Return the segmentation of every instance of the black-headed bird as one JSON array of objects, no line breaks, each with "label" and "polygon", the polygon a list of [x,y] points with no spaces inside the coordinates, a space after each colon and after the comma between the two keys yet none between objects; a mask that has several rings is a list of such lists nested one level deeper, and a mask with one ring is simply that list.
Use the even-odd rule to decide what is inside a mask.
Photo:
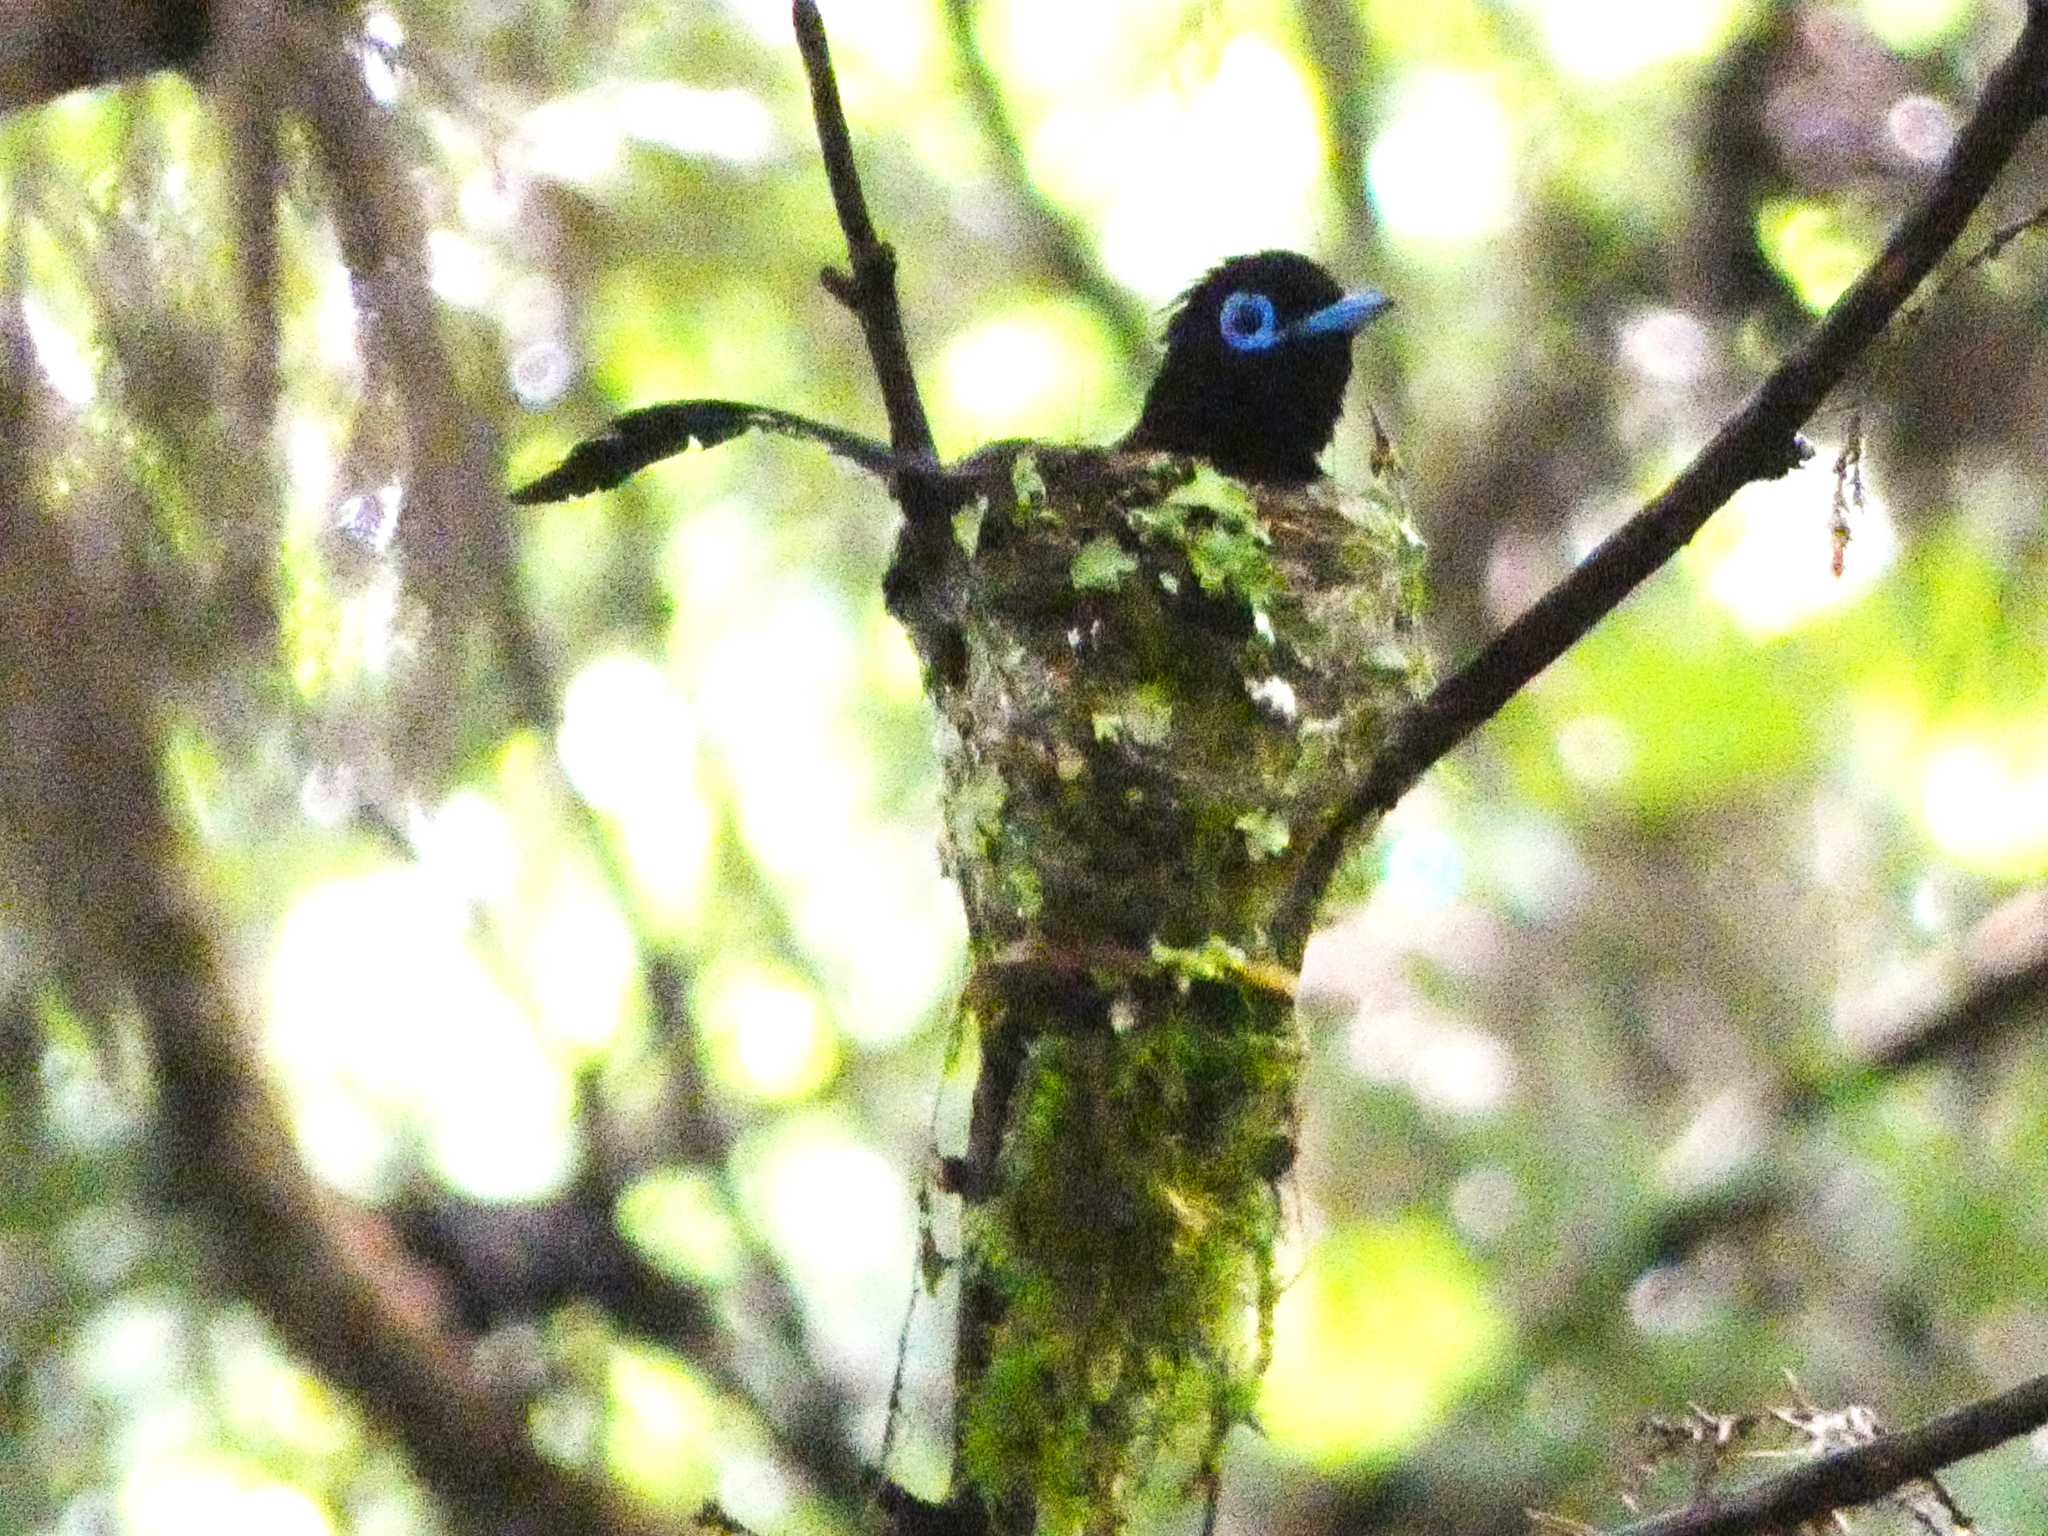
[{"label": "black-headed bird", "polygon": [[[1349,294],[1317,263],[1292,251],[1271,250],[1227,260],[1182,294],[1166,326],[1166,352],[1137,423],[1116,447],[1129,451],[1159,451],[1198,458],[1239,479],[1276,484],[1302,483],[1318,477],[1317,459],[1333,437],[1351,367],[1351,339],[1392,305],[1391,299],[1371,288]],[[634,472],[697,443],[709,447],[754,428],[815,441],[875,474],[886,476],[899,466],[895,453],[878,441],[774,408],[721,400],[696,400],[642,407],[617,417],[603,434],[575,446],[559,467],[511,493],[517,504],[545,503],[615,487]]]}]

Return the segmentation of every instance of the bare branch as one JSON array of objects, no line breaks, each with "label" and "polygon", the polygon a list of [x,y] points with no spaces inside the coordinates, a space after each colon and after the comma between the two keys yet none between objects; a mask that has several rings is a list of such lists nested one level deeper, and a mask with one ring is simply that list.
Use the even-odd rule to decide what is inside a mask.
[{"label": "bare branch", "polygon": [[1886,1436],[1823,1457],[1746,1490],[1616,1528],[1608,1536],[1739,1536],[1797,1528],[1805,1522],[1889,1496],[1953,1463],[1975,1456],[2048,1423],[2048,1376],[2039,1376],[2003,1393],[1961,1407],[1909,1431]]},{"label": "bare branch", "polygon": [[822,20],[814,0],[794,0],[793,21],[810,88],[817,131],[838,218],[847,241],[852,272],[850,281],[827,279],[827,287],[852,308],[861,325],[881,390],[891,429],[891,445],[899,457],[933,460],[937,453],[912,368],[895,283],[896,258],[893,248],[879,239],[870,217],[855,162]]},{"label": "bare branch", "polygon": [[1899,224],[1885,248],[1799,350],[1774,371],[1675,480],[1468,663],[1404,716],[1346,806],[1306,854],[1277,928],[1305,932],[1354,831],[1393,806],[1424,773],[1477,729],[1673,556],[1742,485],[1785,473],[1802,460],[1797,431],[1878,336],[1955,241],[2042,112],[2048,63],[2048,3],[2031,0],[2019,39],[1987,81],[1982,97],[1919,205]]}]

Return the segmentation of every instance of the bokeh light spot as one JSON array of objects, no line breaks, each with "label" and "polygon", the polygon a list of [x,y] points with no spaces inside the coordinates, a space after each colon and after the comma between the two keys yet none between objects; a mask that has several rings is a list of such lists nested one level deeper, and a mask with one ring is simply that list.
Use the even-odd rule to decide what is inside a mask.
[{"label": "bokeh light spot", "polygon": [[1077,437],[1087,427],[1083,414],[1091,383],[1102,378],[1110,361],[1102,337],[1092,324],[1063,305],[1041,304],[991,315],[950,338],[937,362],[941,418],[948,435],[973,444],[1005,436]]},{"label": "bokeh light spot", "polygon": [[1838,210],[1819,204],[1782,199],[1766,202],[1758,213],[1758,240],[1768,260],[1783,275],[1806,306],[1817,314],[1831,307],[1867,264],[1872,252],[1844,230]]},{"label": "bokeh light spot", "polygon": [[676,1360],[649,1349],[627,1347],[615,1350],[606,1376],[610,1409],[604,1420],[605,1461],[614,1475],[645,1497],[671,1509],[698,1502],[708,1493],[715,1472],[706,1450],[718,1429],[716,1406],[692,1374]]},{"label": "bokeh light spot", "polygon": [[1438,69],[1420,73],[1402,84],[1389,119],[1370,151],[1367,177],[1373,201],[1390,236],[1402,242],[1464,244],[1492,235],[1507,225],[1516,210],[1515,161],[1511,124],[1496,91],[1483,76]]},{"label": "bokeh light spot", "polygon": [[678,1279],[716,1284],[738,1277],[741,1261],[740,1237],[731,1213],[708,1174],[688,1169],[661,1169],[633,1180],[616,1207],[622,1231],[663,1268]]},{"label": "bokeh light spot", "polygon": [[1741,9],[1735,0],[1661,0],[1651,5],[1635,0],[1524,0],[1524,8],[1534,11],[1550,54],[1563,71],[1593,82],[1616,82],[1656,65],[1709,55],[1726,36]]},{"label": "bokeh light spot", "polygon": [[1823,615],[1847,607],[1871,591],[1898,555],[1898,529],[1880,497],[1866,484],[1863,507],[1848,512],[1851,535],[1840,577],[1833,575],[1833,544],[1827,511],[1832,489],[1830,470],[1838,450],[1832,445],[1818,445],[1810,468],[1772,480],[1751,483],[1707,525],[1682,558],[1703,578],[1708,593],[1750,638],[1765,639],[1785,634]]},{"label": "bokeh light spot", "polygon": [[1387,1227],[1350,1229],[1318,1243],[1297,1281],[1282,1292],[1274,1323],[1273,1359],[1261,1391],[1259,1419],[1275,1442],[1326,1466],[1385,1458],[1420,1439],[1456,1399],[1462,1388],[1486,1369],[1506,1342],[1507,1325],[1487,1296],[1477,1269],[1453,1240],[1434,1223],[1411,1219]]},{"label": "bokeh light spot", "polygon": [[2048,730],[2035,726],[2001,732],[1958,733],[1927,752],[1922,775],[1921,810],[1930,837],[1946,854],[1980,873],[2007,878],[2037,878],[2048,871]]},{"label": "bokeh light spot", "polygon": [[1908,53],[1926,50],[1944,41],[1967,20],[1973,8],[1966,0],[1863,0],[1862,9],[1865,22],[1876,36],[1890,48]]},{"label": "bokeh light spot", "polygon": [[837,1037],[815,992],[799,977],[769,961],[725,960],[713,963],[698,980],[693,992],[696,1014],[714,1074],[731,1091],[760,1100],[786,1103],[812,1096],[830,1080],[840,1063]]},{"label": "bokeh light spot", "polygon": [[456,1188],[480,1197],[515,1198],[550,1194],[565,1176],[571,1160],[571,1090],[566,1074],[470,947],[468,905],[451,897],[444,882],[415,866],[395,866],[315,884],[300,896],[280,926],[271,965],[268,1043],[272,1060],[291,1091],[295,1128],[310,1163],[332,1181],[351,1189],[373,1188],[397,1121],[416,1126],[436,1167]]}]

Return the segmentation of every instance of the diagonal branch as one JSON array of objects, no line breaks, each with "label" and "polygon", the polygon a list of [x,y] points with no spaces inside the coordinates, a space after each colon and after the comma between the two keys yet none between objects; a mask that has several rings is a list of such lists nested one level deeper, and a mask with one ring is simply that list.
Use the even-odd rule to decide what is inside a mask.
[{"label": "diagonal branch", "polygon": [[2048,103],[2048,0],[2030,0],[2021,35],[1994,73],[1923,200],[1896,229],[1884,249],[1799,350],[1770,375],[1673,482],[1469,662],[1405,715],[1341,812],[1306,853],[1277,927],[1305,932],[1354,831],[1391,808],[1426,771],[1501,710],[1515,695],[1659,569],[1745,484],[1785,473],[1803,460],[1797,431],[1879,335],[1955,241]]},{"label": "diagonal branch", "polygon": [[1708,1500],[1615,1529],[1607,1536],[1749,1536],[1754,1533],[1795,1529],[1835,1512],[1882,1499],[1944,1468],[2048,1424],[2048,1376],[2038,1376],[2003,1393],[1971,1403],[1911,1429],[1826,1456],[1735,1494]]},{"label": "diagonal branch", "polygon": [[879,238],[869,215],[852,150],[823,22],[814,0],[795,0],[792,19],[810,88],[817,131],[838,218],[847,241],[852,277],[829,270],[823,275],[827,288],[853,311],[862,328],[884,400],[891,431],[891,446],[900,457],[935,460],[935,445],[914,376],[895,284],[896,257],[893,248]]}]

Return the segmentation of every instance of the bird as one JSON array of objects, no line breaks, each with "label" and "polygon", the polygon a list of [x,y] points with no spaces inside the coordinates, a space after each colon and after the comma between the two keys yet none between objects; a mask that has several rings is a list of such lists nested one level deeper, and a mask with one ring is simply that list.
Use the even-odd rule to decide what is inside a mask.
[{"label": "bird", "polygon": [[1117,446],[1126,451],[1162,451],[1199,458],[1234,478],[1273,484],[1299,484],[1319,477],[1318,459],[1332,439],[1352,366],[1351,341],[1358,331],[1392,307],[1392,299],[1372,288],[1349,294],[1318,263],[1293,251],[1270,250],[1224,261],[1182,294],[1166,327],[1166,352],[1136,424]]},{"label": "bird", "polygon": [[[1113,446],[1122,452],[1161,452],[1197,458],[1235,479],[1278,485],[1300,485],[1320,477],[1319,457],[1334,435],[1352,365],[1351,344],[1355,335],[1395,303],[1376,288],[1348,293],[1317,261],[1293,251],[1273,249],[1227,259],[1206,273],[1175,300],[1165,327],[1165,354],[1134,427]],[[696,444],[708,448],[755,429],[813,441],[884,479],[903,466],[887,444],[774,407],[710,399],[663,403],[623,413],[598,436],[577,444],[556,468],[509,493],[513,503],[532,506],[613,488],[640,469]]]}]

